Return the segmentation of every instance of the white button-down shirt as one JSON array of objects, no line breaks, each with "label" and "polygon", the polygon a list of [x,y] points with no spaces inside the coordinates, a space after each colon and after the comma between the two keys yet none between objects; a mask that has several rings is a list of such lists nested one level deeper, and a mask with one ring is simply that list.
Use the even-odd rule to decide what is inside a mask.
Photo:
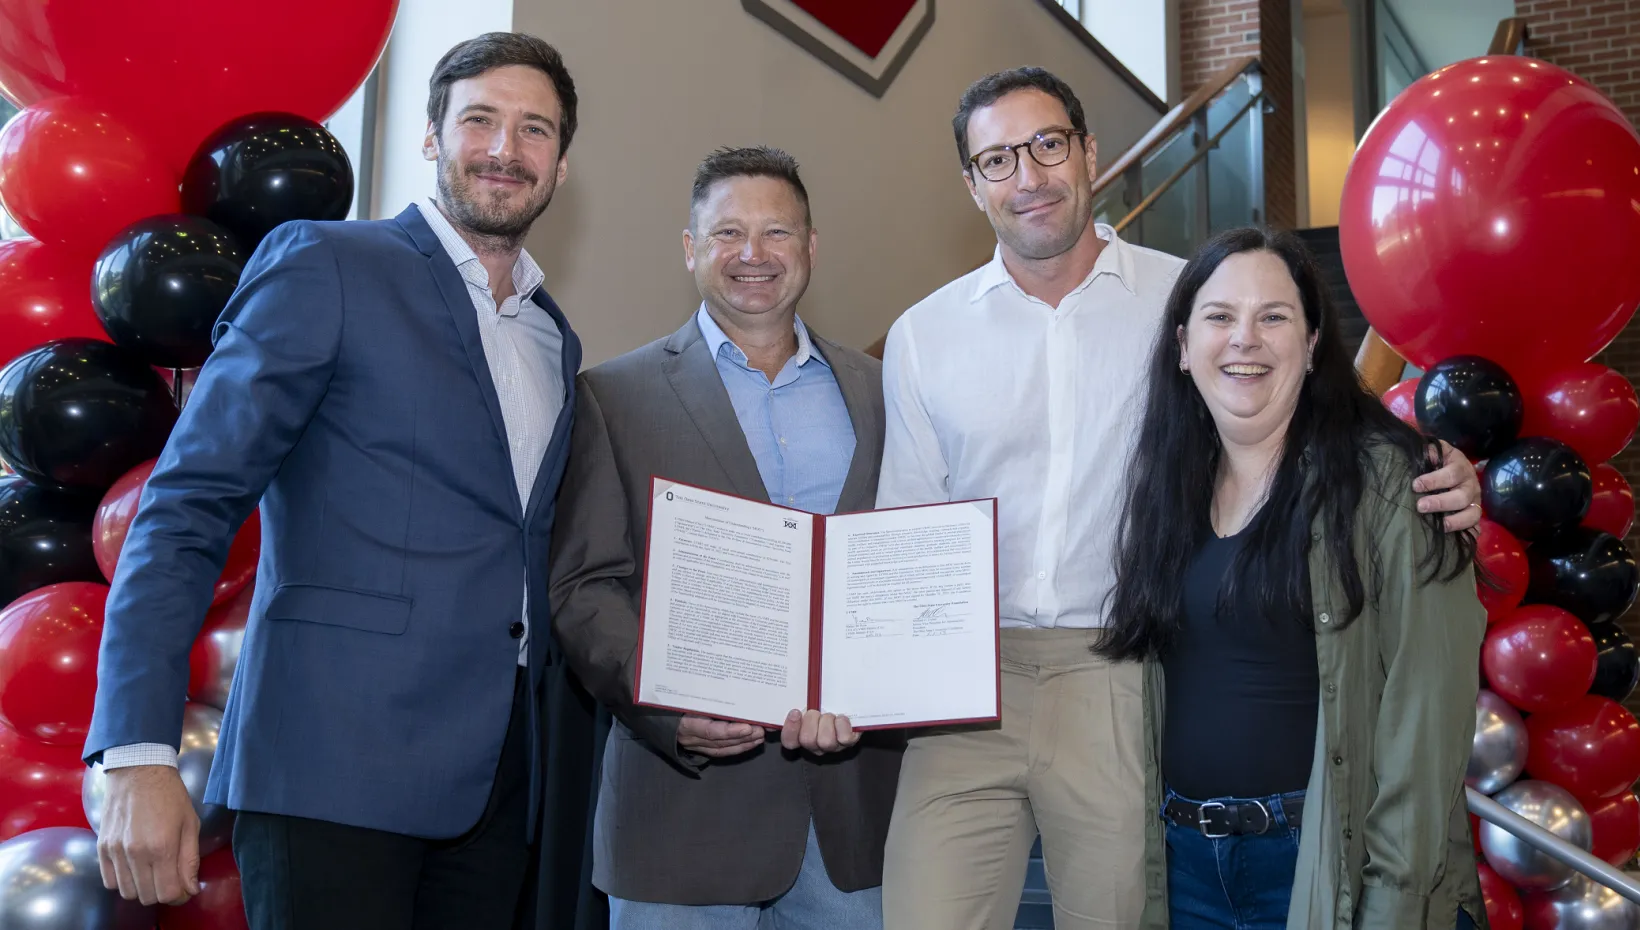
[{"label": "white button-down shirt", "polygon": [[[444,216],[432,199],[417,204],[464,280],[476,313],[482,346],[503,415],[520,506],[527,512],[533,485],[565,401],[566,387],[562,372],[563,337],[551,315],[528,299],[544,281],[543,271],[527,252],[520,252],[512,272],[515,293],[498,307],[489,286],[489,274],[475,253]],[[525,633],[520,642],[518,665],[527,665],[528,627],[528,593],[526,588],[524,614]]]},{"label": "white button-down shirt", "polygon": [[1168,295],[1184,261],[1123,242],[1102,223],[1095,230],[1107,243],[1087,278],[1055,308],[1022,292],[997,253],[989,263],[943,287],[907,311],[891,328],[886,344],[883,370],[887,426],[877,505],[887,507],[988,497],[998,498],[1000,609],[1004,627],[1089,628],[1104,624],[1105,601],[1114,581],[1114,542],[1126,485],[1126,462],[1141,419],[1146,370]]}]

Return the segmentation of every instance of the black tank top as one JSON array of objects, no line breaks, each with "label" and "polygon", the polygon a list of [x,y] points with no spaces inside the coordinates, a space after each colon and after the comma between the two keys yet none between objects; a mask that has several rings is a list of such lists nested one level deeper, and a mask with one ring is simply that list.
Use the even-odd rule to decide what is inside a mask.
[{"label": "black tank top", "polygon": [[1220,612],[1218,597],[1245,539],[1245,533],[1223,539],[1208,531],[1184,577],[1184,613],[1180,634],[1163,658],[1167,690],[1162,773],[1174,791],[1195,801],[1221,797],[1259,797],[1305,789],[1311,769],[1318,708],[1319,680],[1314,631],[1297,617],[1264,617],[1229,604]]}]

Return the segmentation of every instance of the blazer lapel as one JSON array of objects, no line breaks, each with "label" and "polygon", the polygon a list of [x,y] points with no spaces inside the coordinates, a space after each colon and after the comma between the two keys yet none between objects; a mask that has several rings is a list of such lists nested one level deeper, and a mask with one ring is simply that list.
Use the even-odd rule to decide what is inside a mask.
[{"label": "blazer lapel", "polygon": [[840,496],[836,512],[842,513],[874,509],[883,442],[884,422],[880,379],[857,367],[849,357],[830,342],[819,337],[810,329],[810,341],[830,364],[855,432],[856,446]]},{"label": "blazer lapel", "polygon": [[563,313],[542,286],[529,297],[547,312],[557,326],[562,337],[561,370],[565,388],[562,407],[550,440],[544,452],[532,490],[526,519],[532,519],[537,510],[543,505],[543,499],[555,497],[548,491],[554,488],[562,470],[553,466],[562,464],[564,455],[563,444],[567,442],[575,405],[575,384],[581,361],[581,345]]},{"label": "blazer lapel", "polygon": [[412,204],[396,218],[424,255],[428,258],[431,272],[458,332],[503,450],[510,450],[510,442],[478,328],[476,309],[467,290],[467,285],[435,233],[427,223],[416,204]]},{"label": "blazer lapel", "polygon": [[663,364],[663,372],[681,403],[729,479],[735,493],[746,498],[768,502],[769,497],[737,416],[693,314],[686,324],[669,338],[664,346],[669,356]]}]

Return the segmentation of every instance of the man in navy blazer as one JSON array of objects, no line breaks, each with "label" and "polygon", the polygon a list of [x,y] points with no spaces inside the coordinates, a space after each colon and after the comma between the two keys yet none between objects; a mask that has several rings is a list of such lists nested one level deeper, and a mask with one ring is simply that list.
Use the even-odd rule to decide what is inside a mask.
[{"label": "man in navy blazer", "polygon": [[[438,163],[438,196],[383,222],[286,223],[257,249],[215,331],[215,348],[147,485],[112,584],[99,663],[99,691],[84,756],[109,770],[99,847],[105,885],[145,904],[180,901],[198,892],[197,821],[175,767],[190,653],[234,531],[260,503],[264,540],[254,601],[205,799],[237,811],[233,845],[252,928],[510,928],[522,900],[544,926],[569,926],[580,875],[591,757],[575,758],[574,740],[590,745],[590,719],[569,685],[550,628],[546,565],[557,489],[564,470],[581,347],[521,242],[565,176],[578,99],[559,52],[533,36],[495,32],[453,47],[431,79],[426,157]],[[531,867],[564,893],[524,892]]]}]

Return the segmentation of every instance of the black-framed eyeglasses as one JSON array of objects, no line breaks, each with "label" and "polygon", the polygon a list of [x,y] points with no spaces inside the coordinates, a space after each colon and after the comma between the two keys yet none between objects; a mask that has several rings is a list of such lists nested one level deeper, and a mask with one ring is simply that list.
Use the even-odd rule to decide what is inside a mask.
[{"label": "black-framed eyeglasses", "polygon": [[1044,167],[1051,167],[1064,163],[1070,156],[1072,149],[1070,141],[1073,136],[1086,136],[1085,132],[1069,129],[1055,128],[1040,131],[1029,141],[1013,145],[994,146],[978,152],[969,159],[969,165],[988,181],[999,182],[1009,179],[1017,170],[1019,158],[1018,150],[1027,149],[1035,162]]}]

